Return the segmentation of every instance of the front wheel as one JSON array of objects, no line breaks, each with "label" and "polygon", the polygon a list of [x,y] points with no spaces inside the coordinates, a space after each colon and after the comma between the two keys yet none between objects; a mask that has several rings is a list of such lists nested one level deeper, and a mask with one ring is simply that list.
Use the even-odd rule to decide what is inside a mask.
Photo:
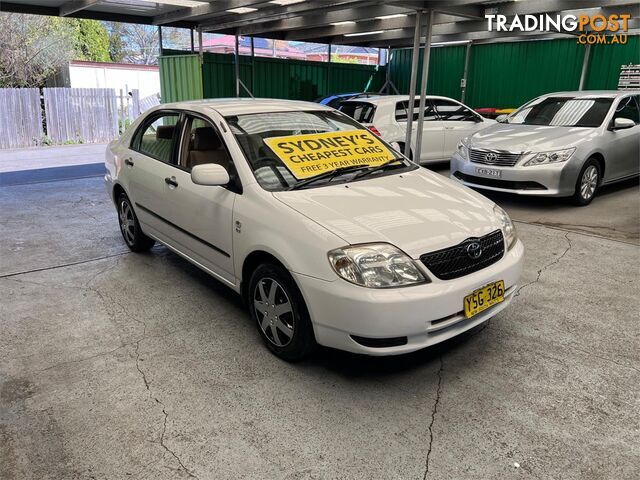
[{"label": "front wheel", "polygon": [[285,268],[275,264],[262,264],[253,273],[250,280],[248,293],[249,297],[248,302],[252,318],[265,345],[277,356],[288,361],[298,361],[308,355],[313,349],[315,342],[311,323],[307,309],[301,294],[295,283]]},{"label": "front wheel", "polygon": [[587,161],[583,167],[577,180],[574,194],[572,200],[575,205],[582,206],[588,205],[594,197],[600,182],[600,167],[597,161],[592,158]]},{"label": "front wheel", "polygon": [[128,197],[125,193],[121,193],[118,197],[117,204],[117,209],[118,213],[120,230],[125,241],[130,250],[137,252],[147,251],[154,245],[155,241],[143,233],[134,210]]}]

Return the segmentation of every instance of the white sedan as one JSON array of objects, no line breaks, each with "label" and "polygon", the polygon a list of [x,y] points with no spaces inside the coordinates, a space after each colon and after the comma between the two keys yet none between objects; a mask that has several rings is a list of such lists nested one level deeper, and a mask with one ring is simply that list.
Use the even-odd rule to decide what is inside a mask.
[{"label": "white sedan", "polygon": [[[427,96],[426,98],[420,159],[421,165],[449,160],[462,139],[496,123],[495,120],[484,118],[465,105],[451,98],[439,96]],[[381,136],[386,141],[397,146],[403,153],[406,137],[409,95],[387,95],[352,99],[341,102],[339,109]],[[411,158],[415,158],[415,146],[419,108],[419,99],[415,99],[413,111]]]},{"label": "white sedan", "polygon": [[412,351],[446,340],[486,321],[507,306],[515,293],[522,266],[523,247],[507,214],[487,198],[442,176],[420,169],[347,115],[314,103],[253,99],[223,99],[160,105],[142,115],[120,138],[108,145],[106,187],[117,209],[122,237],[132,251],[145,251],[159,241],[243,296],[264,343],[277,355],[290,361],[304,357],[317,344],[373,355],[397,354]]}]

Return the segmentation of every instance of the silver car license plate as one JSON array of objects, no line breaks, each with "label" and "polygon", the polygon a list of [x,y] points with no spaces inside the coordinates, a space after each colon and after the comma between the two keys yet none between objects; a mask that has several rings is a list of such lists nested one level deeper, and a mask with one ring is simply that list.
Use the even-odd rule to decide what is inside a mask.
[{"label": "silver car license plate", "polygon": [[480,167],[476,167],[476,173],[480,175],[485,176],[496,178],[500,178],[502,172],[499,170],[492,169]]}]

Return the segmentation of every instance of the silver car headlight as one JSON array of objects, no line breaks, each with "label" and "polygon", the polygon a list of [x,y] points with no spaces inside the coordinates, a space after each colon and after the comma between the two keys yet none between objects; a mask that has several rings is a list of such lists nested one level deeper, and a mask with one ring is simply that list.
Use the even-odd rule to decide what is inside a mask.
[{"label": "silver car headlight", "polygon": [[577,148],[573,147],[567,149],[545,152],[541,152],[536,154],[523,165],[526,166],[532,166],[544,164],[558,163],[567,161],[573,154]]},{"label": "silver car headlight", "polygon": [[457,152],[463,160],[468,160],[468,147],[462,142],[464,141],[459,141],[457,147]]},{"label": "silver car headlight", "polygon": [[386,243],[375,243],[350,246],[336,249],[328,252],[329,262],[336,273],[344,279],[357,285],[372,288],[384,288],[401,287],[429,282],[429,280],[424,276],[410,257],[394,246]]},{"label": "silver car headlight", "polygon": [[507,250],[511,249],[518,239],[516,230],[514,225],[508,214],[500,207],[496,204],[494,207],[494,212],[496,216],[500,223],[501,229],[505,238]]}]

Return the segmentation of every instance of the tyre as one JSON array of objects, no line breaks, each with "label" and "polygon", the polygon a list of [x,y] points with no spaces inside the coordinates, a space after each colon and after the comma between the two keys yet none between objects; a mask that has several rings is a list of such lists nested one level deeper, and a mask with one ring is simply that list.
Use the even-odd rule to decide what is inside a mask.
[{"label": "tyre", "polygon": [[591,158],[584,165],[580,173],[576,182],[575,192],[572,198],[573,203],[578,206],[584,206],[589,204],[594,197],[600,183],[601,178],[600,165],[595,159]]},{"label": "tyre", "polygon": [[279,357],[287,361],[298,361],[310,354],[314,347],[315,343],[312,326],[306,306],[299,290],[288,271],[279,265],[267,263],[257,267],[251,276],[248,292],[248,303],[252,319],[256,324],[259,333],[263,341],[269,350]]},{"label": "tyre", "polygon": [[125,241],[130,250],[137,252],[148,251],[156,242],[143,233],[134,210],[128,197],[125,193],[121,193],[118,197],[117,204],[117,209],[119,220],[120,230]]}]

